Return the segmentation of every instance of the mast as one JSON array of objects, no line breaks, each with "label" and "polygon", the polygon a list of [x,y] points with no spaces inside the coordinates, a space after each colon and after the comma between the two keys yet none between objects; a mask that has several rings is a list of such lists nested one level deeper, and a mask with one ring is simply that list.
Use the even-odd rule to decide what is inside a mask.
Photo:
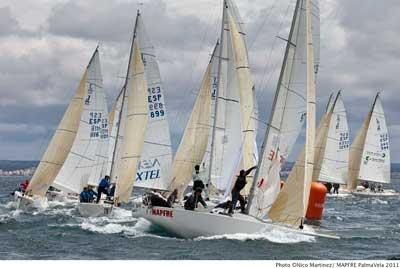
[{"label": "mast", "polygon": [[[295,30],[296,18],[298,14],[298,11],[301,0],[298,0],[296,3],[294,15],[293,17],[289,35],[287,42],[286,48],[281,70],[275,95],[272,107],[272,112],[269,118],[269,120],[261,149],[259,154],[256,172],[254,177],[250,191],[249,202],[246,208],[246,214],[248,214],[254,198],[255,189],[258,179],[260,171],[260,166],[263,160],[262,158],[265,152],[268,137],[271,127],[279,131],[281,126],[273,126],[272,123],[280,91],[283,78],[285,74],[285,67],[287,64],[289,52],[292,44],[291,42]],[[283,116],[280,121],[280,124],[282,124]]]},{"label": "mast", "polygon": [[[307,209],[308,199],[309,198],[310,186],[312,179],[312,175],[314,164],[314,154],[315,132],[315,110],[316,104],[315,100],[316,88],[315,82],[314,61],[312,27],[311,0],[306,0],[306,7],[307,51],[307,104],[306,139],[305,155],[304,182],[304,195],[305,201],[304,212],[303,216],[304,218]],[[302,221],[300,227],[302,229]]]},{"label": "mast", "polygon": [[124,107],[126,95],[126,88],[128,83],[130,68],[130,63],[132,58],[133,52],[133,47],[136,36],[137,29],[138,19],[140,15],[140,11],[138,8],[137,12],[137,16],[135,22],[133,36],[131,44],[130,54],[129,58],[128,63],[127,73],[125,79],[125,83],[122,90],[119,95],[119,97],[122,93],[122,98],[121,107],[118,118],[118,126],[116,135],[111,166],[110,175],[111,177],[113,173],[115,160],[118,141],[119,140],[120,126],[121,121],[122,113]]},{"label": "mast", "polygon": [[[210,181],[211,182],[212,171],[214,156],[215,139],[216,133],[217,114],[218,108],[219,93],[220,87],[220,82],[221,66],[221,62],[223,59],[222,55],[223,45],[224,26],[226,14],[226,8],[229,8],[228,7],[225,0],[223,0],[223,5],[222,22],[220,40],[216,43],[220,45],[219,48],[218,64],[217,83],[217,87],[215,101],[215,110],[214,115],[213,126],[212,124],[213,130],[211,140],[210,160],[209,169],[209,179]],[[213,54],[213,56],[215,52],[215,48]],[[209,188],[211,184],[212,183],[210,183],[209,184]]]}]

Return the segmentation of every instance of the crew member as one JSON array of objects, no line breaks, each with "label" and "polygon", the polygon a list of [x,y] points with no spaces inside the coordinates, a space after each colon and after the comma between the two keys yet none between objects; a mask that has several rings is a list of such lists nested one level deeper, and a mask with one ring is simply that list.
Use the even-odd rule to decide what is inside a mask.
[{"label": "crew member", "polygon": [[102,193],[103,193],[108,196],[108,190],[110,186],[110,178],[109,176],[105,176],[100,182],[98,187],[97,196],[97,201],[95,202],[99,203]]},{"label": "crew member", "polygon": [[204,208],[207,208],[207,205],[201,196],[202,190],[198,188],[187,198],[184,204],[184,208],[187,210],[191,210],[193,211],[197,208],[197,204],[200,202]]},{"label": "crew member", "polygon": [[336,184],[333,184],[333,190],[334,188],[333,193],[334,194],[339,194],[339,190],[340,186],[338,183],[334,183]]},{"label": "crew member", "polygon": [[239,200],[241,208],[241,212],[244,213],[245,211],[245,201],[244,197],[240,194],[240,192],[245,186],[247,182],[246,180],[246,176],[250,174],[256,167],[257,166],[255,166],[245,171],[246,170],[241,170],[238,177],[237,178],[233,188],[231,192],[232,198],[228,213],[232,214],[234,209],[235,209],[238,199]]}]

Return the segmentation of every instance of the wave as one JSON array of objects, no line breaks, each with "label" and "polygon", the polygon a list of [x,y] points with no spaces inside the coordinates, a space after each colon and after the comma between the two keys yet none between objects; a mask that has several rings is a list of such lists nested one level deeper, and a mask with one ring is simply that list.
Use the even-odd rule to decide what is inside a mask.
[{"label": "wave", "polygon": [[274,229],[273,229],[267,233],[265,232],[250,234],[239,233],[235,234],[230,234],[201,237],[195,238],[194,241],[209,240],[219,240],[223,239],[244,241],[263,240],[267,240],[271,242],[276,243],[282,244],[307,242],[311,243],[316,241],[315,237],[310,236],[306,235]]}]

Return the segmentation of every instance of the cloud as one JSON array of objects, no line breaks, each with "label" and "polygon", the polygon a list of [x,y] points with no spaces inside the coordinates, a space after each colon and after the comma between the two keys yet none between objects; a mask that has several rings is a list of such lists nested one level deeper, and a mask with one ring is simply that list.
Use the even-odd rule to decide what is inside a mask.
[{"label": "cloud", "polygon": [[[20,1],[4,0],[4,6],[0,8],[0,50],[3,54],[0,58],[0,131],[1,158],[39,158],[46,146],[38,146],[49,140],[79,82],[81,74],[95,47],[99,42],[104,84],[110,104],[121,87],[126,70],[133,25],[138,1],[120,0],[115,1],[101,0],[73,1],[69,0],[30,0]],[[354,137],[368,111],[377,91],[382,91],[382,97],[390,129],[393,161],[400,161],[400,146],[399,137],[400,113],[398,107],[400,82],[397,78],[400,41],[398,31],[400,7],[395,0],[388,0],[377,5],[375,0],[320,0],[321,18],[321,63],[317,90],[318,118],[322,115],[328,97],[331,92],[341,88],[348,114],[352,137]],[[209,0],[186,1],[174,0],[154,0],[145,2],[141,9],[146,29],[156,49],[165,90],[174,147],[177,147],[212,50],[219,33],[222,8],[221,1]],[[248,33],[248,42],[251,67],[256,87],[262,121],[266,121],[269,115],[286,44],[276,36],[286,38],[292,17],[295,1],[263,0],[248,1],[236,0]],[[294,159],[305,138],[301,137],[290,160]],[[260,139],[265,128],[261,127]]]},{"label": "cloud", "polygon": [[14,16],[12,15],[10,7],[5,6],[7,7],[0,7],[0,37],[12,34],[16,34],[20,31],[20,27],[18,22]]}]

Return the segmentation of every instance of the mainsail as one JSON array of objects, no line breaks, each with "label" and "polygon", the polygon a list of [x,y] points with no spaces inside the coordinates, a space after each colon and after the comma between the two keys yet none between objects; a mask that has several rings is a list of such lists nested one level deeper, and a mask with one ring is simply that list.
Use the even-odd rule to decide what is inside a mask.
[{"label": "mainsail", "polygon": [[52,185],[58,189],[62,190],[67,193],[80,193],[85,185],[89,183],[97,185],[98,180],[103,174],[107,158],[105,150],[108,145],[108,113],[105,93],[102,87],[102,79],[98,49],[97,48],[91,59],[87,68],[87,81],[86,79],[87,94],[84,100],[84,107],[81,115],[79,127],[71,149],[61,169],[55,179]]},{"label": "mainsail", "polygon": [[[251,134],[247,136],[247,141],[243,139],[245,136],[242,131],[249,126],[242,126],[242,123],[249,125],[254,131],[254,122],[250,124],[247,119],[243,122],[237,118],[248,118],[248,115],[242,116],[243,108],[240,97],[245,93],[241,92],[242,89],[248,92],[248,86],[252,83],[250,79],[242,77],[249,70],[242,72],[238,71],[235,59],[240,53],[240,58],[243,62],[245,67],[248,68],[247,59],[246,36],[237,8],[231,0],[225,0],[223,6],[223,14],[219,53],[219,62],[218,83],[215,118],[213,125],[214,129],[212,139],[211,157],[210,166],[210,176],[212,185],[222,191],[229,190],[231,185],[232,179],[239,167],[241,160],[243,149],[249,142]],[[251,121],[254,120],[254,105],[252,100],[253,92],[245,97],[250,99],[252,107],[250,107],[246,103],[246,111],[251,109],[252,114]],[[245,153],[247,163],[249,158],[250,153]],[[236,28],[232,37],[232,24]],[[251,151],[254,151],[255,138],[253,144]],[[249,89],[254,90],[253,84]],[[236,41],[232,41],[234,37]],[[243,79],[248,79],[247,82]]]},{"label": "mainsail", "polygon": [[88,93],[87,82],[88,70],[86,69],[84,73],[74,97],[73,97],[46,150],[31,180],[27,189],[27,192],[32,195],[44,196],[46,192],[56,177],[62,167],[70,152],[74,142],[80,124],[80,120],[84,107],[84,99]]},{"label": "mainsail", "polygon": [[202,160],[206,151],[210,129],[211,109],[211,97],[210,99],[211,91],[211,62],[210,62],[205,73],[202,84],[184,133],[173,163],[173,180],[169,190],[174,191],[176,188],[181,196],[192,178],[192,174],[195,165],[198,165]]},{"label": "mainsail", "polygon": [[314,58],[312,28],[312,5],[311,0],[304,0],[302,4],[302,9],[305,13],[305,24],[304,26],[306,34],[305,42],[306,42],[306,82],[307,87],[306,100],[306,144],[304,152],[300,156],[289,175],[288,179],[282,189],[279,193],[268,214],[270,219],[275,222],[279,222],[296,226],[301,226],[308,207],[309,196],[312,179],[312,175],[314,163],[315,118],[315,90],[316,92]]},{"label": "mainsail", "polygon": [[122,202],[127,203],[131,194],[135,180],[135,176],[140,159],[145,136],[145,131],[147,126],[148,116],[147,84],[144,71],[144,67],[139,46],[135,38],[134,39],[132,45],[126,81],[122,94],[121,107],[119,117],[114,150],[111,172],[112,179],[116,181],[115,202],[118,203]]},{"label": "mainsail", "polygon": [[139,45],[144,66],[148,89],[148,98],[149,112],[148,125],[146,131],[145,141],[140,162],[136,176],[135,187],[147,188],[152,189],[167,190],[172,178],[171,170],[172,162],[172,154],[170,132],[168,121],[168,116],[165,101],[164,89],[161,80],[160,73],[155,53],[155,49],[148,36],[140,13],[137,13],[136,32],[135,37]]},{"label": "mainsail", "polygon": [[330,183],[347,184],[347,179],[349,152],[349,136],[346,112],[341,96],[340,91],[333,102],[328,103],[328,111],[321,120],[320,126],[317,133],[315,153],[315,163],[313,175],[313,181],[332,182]]},{"label": "mainsail", "polygon": [[372,108],[364,121],[362,128],[358,133],[350,149],[349,172],[349,189],[355,189],[357,185],[357,180],[361,180],[382,183],[390,183],[390,156],[388,131],[382,104],[379,94],[376,95]]},{"label": "mainsail", "polygon": [[[270,118],[260,154],[258,168],[251,192],[252,193],[249,204],[248,209],[249,214],[259,218],[264,218],[267,214],[277,197],[280,190],[280,178],[279,173],[281,166],[286,160],[290,154],[295,143],[300,133],[306,118],[306,110],[307,70],[306,66],[307,58],[307,46],[306,15],[305,0],[298,0],[295,9],[282,67]],[[319,61],[319,11],[318,0],[311,0],[312,10],[312,35],[314,43],[313,59],[314,70],[316,75],[318,71]]]}]

